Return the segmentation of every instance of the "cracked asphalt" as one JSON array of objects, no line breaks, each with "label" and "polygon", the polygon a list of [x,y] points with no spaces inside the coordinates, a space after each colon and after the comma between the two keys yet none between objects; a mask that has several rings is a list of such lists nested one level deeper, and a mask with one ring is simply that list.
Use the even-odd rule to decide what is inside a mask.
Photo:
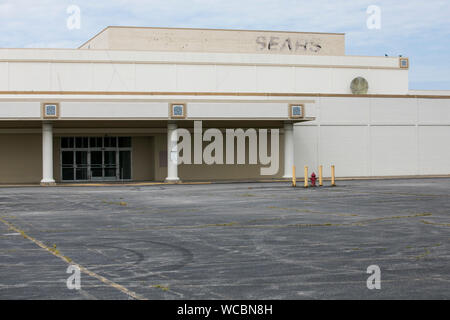
[{"label": "cracked asphalt", "polygon": [[[450,178],[426,179],[338,181],[338,187],[308,188],[291,188],[288,183],[252,183],[180,185],[80,187],[28,187],[0,188],[0,299],[177,299],[450,299]],[[71,262],[83,267],[80,290],[69,290],[65,282],[70,275],[65,271]],[[381,290],[369,290],[366,285],[367,267],[377,264],[381,270]]]}]

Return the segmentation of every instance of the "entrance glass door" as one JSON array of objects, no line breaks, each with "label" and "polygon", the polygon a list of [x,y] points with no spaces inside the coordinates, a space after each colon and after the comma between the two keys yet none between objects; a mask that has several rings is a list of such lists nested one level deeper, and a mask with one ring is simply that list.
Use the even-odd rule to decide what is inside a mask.
[{"label": "entrance glass door", "polygon": [[118,180],[116,155],[116,151],[91,151],[91,176],[92,180]]},{"label": "entrance glass door", "polygon": [[61,154],[61,159],[62,175],[61,173],[62,180],[74,180],[74,151],[70,150],[72,151],[62,151]]},{"label": "entrance glass door", "polygon": [[61,140],[61,179],[64,181],[104,181],[131,180],[131,137],[63,137]]},{"label": "entrance glass door", "polygon": [[116,151],[104,151],[104,158],[103,156],[104,161],[103,165],[104,169],[104,179],[110,180],[110,179],[114,180],[118,179],[117,169],[116,160]]},{"label": "entrance glass door", "polygon": [[126,180],[131,179],[131,151],[119,151],[119,163],[120,165],[119,169],[120,179],[124,179]]},{"label": "entrance glass door", "polygon": [[78,180],[87,180],[88,178],[88,151],[75,151],[75,179]]},{"label": "entrance glass door", "polygon": [[91,179],[94,180],[102,180],[103,178],[103,151],[90,151],[90,161]]}]

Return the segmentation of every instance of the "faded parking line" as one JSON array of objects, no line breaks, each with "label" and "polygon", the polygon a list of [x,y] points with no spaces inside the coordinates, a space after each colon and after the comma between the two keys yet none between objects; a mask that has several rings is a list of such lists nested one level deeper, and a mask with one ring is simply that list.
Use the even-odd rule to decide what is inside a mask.
[{"label": "faded parking line", "polygon": [[30,236],[20,229],[11,223],[7,221],[0,217],[0,221],[12,230],[21,234],[25,238],[31,241],[43,249],[49,252],[53,255],[59,258],[65,262],[69,264],[77,266],[80,270],[82,272],[90,276],[95,278],[104,283],[116,289],[137,300],[147,300],[147,299],[121,285],[114,282],[74,262],[69,258],[61,254],[52,248],[49,247],[40,241]]}]

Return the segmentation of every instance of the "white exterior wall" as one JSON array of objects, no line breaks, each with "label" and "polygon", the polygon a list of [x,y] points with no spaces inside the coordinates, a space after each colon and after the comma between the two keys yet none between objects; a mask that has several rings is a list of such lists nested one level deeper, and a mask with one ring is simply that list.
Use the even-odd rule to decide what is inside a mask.
[{"label": "white exterior wall", "polygon": [[283,119],[287,120],[288,112],[288,103],[269,103],[271,102],[264,103],[260,102],[258,103],[232,102],[224,103],[203,102],[199,103],[187,103],[187,113],[190,118],[203,119],[216,119],[214,118],[233,119]]},{"label": "white exterior wall", "polygon": [[16,118],[19,119],[40,119],[41,115],[40,108],[40,102],[15,102],[11,101],[7,102],[0,102],[0,119],[7,119],[7,120]]},{"label": "white exterior wall", "polygon": [[149,102],[145,103],[141,102],[62,102],[60,105],[60,119],[93,119],[97,118],[102,119],[168,119],[168,103],[155,103]]},{"label": "white exterior wall", "polygon": [[310,108],[315,110],[316,120],[295,125],[295,163],[298,169],[308,164],[311,170],[317,173],[319,164],[324,166],[324,175],[329,176],[331,164],[336,165],[337,176],[344,177],[371,176],[432,175],[450,174],[450,149],[447,144],[450,139],[450,99],[388,98],[332,98],[320,97]]},{"label": "white exterior wall", "polygon": [[268,93],[317,93],[350,94],[350,81],[356,77],[363,76],[369,81],[369,94],[408,94],[408,70],[399,68],[399,58],[344,56],[309,56],[245,54],[153,52],[51,49],[0,49],[0,91],[86,91],[109,92],[241,92]]}]

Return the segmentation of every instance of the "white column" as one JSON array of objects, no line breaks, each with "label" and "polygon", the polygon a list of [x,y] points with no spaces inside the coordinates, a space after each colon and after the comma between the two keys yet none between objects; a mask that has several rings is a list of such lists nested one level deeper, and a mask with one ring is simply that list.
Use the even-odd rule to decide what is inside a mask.
[{"label": "white column", "polygon": [[285,123],[284,128],[284,173],[283,178],[292,178],[292,170],[294,163],[294,152],[293,129],[293,124],[291,123]]},{"label": "white column", "polygon": [[52,185],[56,183],[53,177],[53,140],[52,123],[43,123],[42,130],[42,176],[41,185]]},{"label": "white column", "polygon": [[167,153],[168,151],[167,158],[167,177],[164,181],[175,183],[180,181],[178,174],[178,163],[177,165],[178,154],[177,145],[178,137],[176,133],[177,125],[172,123],[168,123],[167,132]]}]

